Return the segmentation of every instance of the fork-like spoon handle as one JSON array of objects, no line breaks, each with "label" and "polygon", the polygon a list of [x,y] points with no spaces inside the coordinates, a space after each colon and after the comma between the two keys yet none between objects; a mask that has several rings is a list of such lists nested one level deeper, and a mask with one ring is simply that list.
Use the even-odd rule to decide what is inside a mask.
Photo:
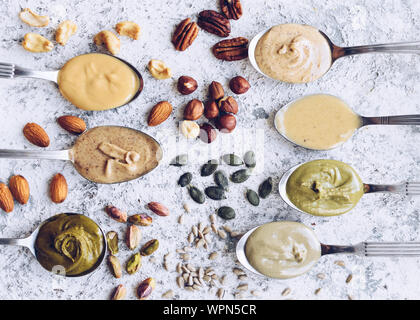
[{"label": "fork-like spoon handle", "polygon": [[361,117],[362,119],[362,126],[371,125],[420,125],[420,114],[416,114],[418,115],[405,115],[393,116],[371,117]]},{"label": "fork-like spoon handle", "polygon": [[367,193],[392,193],[403,194],[407,196],[416,195],[420,195],[420,182],[406,182],[406,183],[395,185],[390,185],[368,184],[364,184],[364,192]]},{"label": "fork-like spoon handle", "polygon": [[368,45],[347,47],[343,47],[333,46],[333,58],[336,59],[346,56],[369,53],[401,53],[416,54],[420,54],[420,41],[413,42],[404,42],[385,44]]},{"label": "fork-like spoon handle", "polygon": [[369,257],[415,257],[420,256],[420,242],[364,242],[354,245],[347,246],[329,245],[321,244],[321,255],[336,254],[354,254]]},{"label": "fork-like spoon handle", "polygon": [[21,77],[26,78],[34,78],[46,80],[51,81],[57,83],[58,81],[58,75],[59,71],[38,71],[18,66],[14,64],[10,63],[0,62],[0,78],[8,79],[12,79]]},{"label": "fork-like spoon handle", "polygon": [[0,149],[0,158],[15,159],[38,159],[61,160],[71,160],[70,154],[70,150],[52,151],[47,150],[43,151],[21,150],[16,150]]}]

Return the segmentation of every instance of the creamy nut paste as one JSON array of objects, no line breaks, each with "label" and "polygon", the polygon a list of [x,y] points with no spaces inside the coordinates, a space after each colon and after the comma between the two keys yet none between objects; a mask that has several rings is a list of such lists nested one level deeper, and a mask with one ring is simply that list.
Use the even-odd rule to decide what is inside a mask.
[{"label": "creamy nut paste", "polygon": [[68,61],[59,72],[58,77],[58,82],[60,91],[64,97],[77,107],[81,109],[93,111],[102,110],[107,110],[121,106],[127,103],[132,99],[139,89],[139,79],[137,75],[128,65],[116,58],[105,54],[92,53],[78,56]]},{"label": "creamy nut paste", "polygon": [[281,24],[273,27],[261,37],[257,44],[255,51],[255,59],[261,71],[265,74],[275,79],[286,82],[295,83],[305,83],[316,80],[325,74],[329,69],[332,63],[331,49],[327,40],[317,29],[307,25],[291,24]]},{"label": "creamy nut paste", "polygon": [[128,181],[139,177],[143,175],[157,167],[162,157],[162,151],[158,143],[151,137],[143,133],[136,130],[124,127],[112,126],[102,126],[91,129],[78,138],[71,152],[75,167],[82,176],[92,181],[99,183],[114,183]]},{"label": "creamy nut paste", "polygon": [[364,193],[364,186],[357,172],[350,166],[340,161],[332,160],[316,160],[305,163],[297,168],[291,175],[288,180],[286,186],[286,193],[291,202],[297,207],[303,211],[314,215],[325,216],[331,216],[345,213],[354,208]]},{"label": "creamy nut paste", "polygon": [[296,101],[286,108],[280,109],[276,116],[275,121],[277,130],[293,142],[307,148],[321,150],[327,150],[335,147],[348,140],[361,125],[361,119],[347,104],[340,99],[334,96],[323,94],[317,94],[304,97]]},{"label": "creamy nut paste", "polygon": [[59,214],[41,226],[35,242],[35,246],[37,259],[43,267],[50,271],[55,267],[61,266],[65,268],[66,275],[80,275],[92,269],[97,263],[104,253],[104,241],[102,233],[100,229],[96,223],[84,215]]},{"label": "creamy nut paste", "polygon": [[321,245],[313,231],[301,223],[285,221],[283,222],[275,222],[266,224],[259,227],[251,234],[246,243],[245,252],[248,262],[259,272],[269,277],[283,279],[295,277],[303,274],[309,271],[316,263],[321,255]]}]

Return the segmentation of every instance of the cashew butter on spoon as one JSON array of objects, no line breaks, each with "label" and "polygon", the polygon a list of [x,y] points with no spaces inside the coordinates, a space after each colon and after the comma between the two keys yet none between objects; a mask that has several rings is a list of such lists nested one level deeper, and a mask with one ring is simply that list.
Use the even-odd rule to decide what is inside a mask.
[{"label": "cashew butter on spoon", "polygon": [[302,147],[313,150],[329,150],[339,146],[351,138],[357,129],[370,125],[420,125],[420,115],[410,115],[367,117],[356,114],[344,101],[337,97],[326,94],[316,94],[305,96],[289,103],[278,111],[275,117],[275,126],[278,132],[286,139]]},{"label": "cashew butter on spoon", "polygon": [[0,63],[0,78],[14,79],[20,77],[25,77],[42,79],[52,81],[58,84],[59,89],[64,98],[65,98],[77,107],[84,110],[95,111],[106,110],[119,107],[129,103],[137,98],[143,89],[143,80],[139,71],[125,60],[107,54],[97,53],[91,53],[75,57],[68,61],[60,70],[52,71],[38,71],[32,70],[7,63]]},{"label": "cashew butter on spoon", "polygon": [[283,221],[264,224],[252,229],[242,236],[236,247],[236,254],[239,261],[245,268],[254,273],[271,278],[278,279],[285,279],[297,277],[310,271],[317,263],[322,256],[332,254],[353,254],[368,257],[416,257],[420,256],[420,242],[364,242],[353,245],[328,245],[320,243],[312,229],[299,222]]},{"label": "cashew butter on spoon", "polygon": [[21,159],[48,159],[67,160],[71,161],[78,172],[85,178],[93,182],[107,184],[124,182],[139,178],[155,169],[159,164],[163,156],[163,152],[158,142],[150,136],[140,131],[130,128],[118,126],[99,126],[91,129],[82,134],[76,141],[72,148],[68,150],[56,151],[48,151],[8,150],[0,149],[0,158]]},{"label": "cashew butter on spoon", "polygon": [[379,52],[377,53],[409,53],[416,54],[420,53],[420,42],[407,42],[349,47],[341,47],[337,46],[321,31],[311,26],[296,24],[280,24],[263,31],[256,35],[250,43],[248,48],[250,62],[256,70],[266,76],[276,80],[292,83],[305,83],[317,80],[327,73],[335,61],[342,57],[358,54]]}]

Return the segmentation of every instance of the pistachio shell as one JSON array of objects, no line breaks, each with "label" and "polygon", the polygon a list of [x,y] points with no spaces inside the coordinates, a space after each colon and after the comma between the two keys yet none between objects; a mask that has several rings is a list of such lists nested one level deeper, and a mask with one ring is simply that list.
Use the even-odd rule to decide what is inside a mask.
[{"label": "pistachio shell", "polygon": [[201,176],[203,176],[203,177],[212,175],[217,169],[218,168],[218,164],[217,160],[209,160],[207,163],[202,166],[201,171]]},{"label": "pistachio shell", "polygon": [[190,186],[188,189],[190,195],[192,199],[196,202],[200,204],[203,204],[205,201],[205,197],[202,191],[197,188],[198,187]]}]

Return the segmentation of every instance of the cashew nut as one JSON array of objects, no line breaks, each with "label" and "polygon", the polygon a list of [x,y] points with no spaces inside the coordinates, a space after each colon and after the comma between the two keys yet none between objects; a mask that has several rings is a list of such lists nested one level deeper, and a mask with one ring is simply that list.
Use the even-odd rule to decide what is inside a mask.
[{"label": "cashew nut", "polygon": [[23,40],[22,45],[27,51],[39,53],[40,52],[47,52],[52,50],[54,46],[53,43],[44,37],[38,34],[34,33],[27,33],[24,37],[24,42]]},{"label": "cashew nut", "polygon": [[100,45],[104,44],[109,52],[114,55],[118,54],[120,50],[120,41],[116,35],[110,31],[104,30],[106,31],[102,31],[95,36],[94,39],[94,43],[99,46]]},{"label": "cashew nut", "polygon": [[56,31],[56,32],[55,36],[56,40],[59,44],[64,46],[72,35],[76,33],[77,29],[77,25],[71,21],[69,20],[68,20],[61,22]]},{"label": "cashew nut", "polygon": [[134,22],[128,21],[122,21],[124,22],[119,22],[116,26],[116,30],[118,34],[130,37],[134,40],[138,40],[140,35],[140,26]]},{"label": "cashew nut", "polygon": [[167,67],[163,61],[159,60],[150,60],[148,67],[150,72],[154,78],[161,80],[170,78],[172,76],[172,72],[170,68]]},{"label": "cashew nut", "polygon": [[28,8],[24,8],[19,14],[19,18],[25,23],[33,27],[44,27],[48,25],[50,20],[48,16],[41,16],[35,13]]}]

